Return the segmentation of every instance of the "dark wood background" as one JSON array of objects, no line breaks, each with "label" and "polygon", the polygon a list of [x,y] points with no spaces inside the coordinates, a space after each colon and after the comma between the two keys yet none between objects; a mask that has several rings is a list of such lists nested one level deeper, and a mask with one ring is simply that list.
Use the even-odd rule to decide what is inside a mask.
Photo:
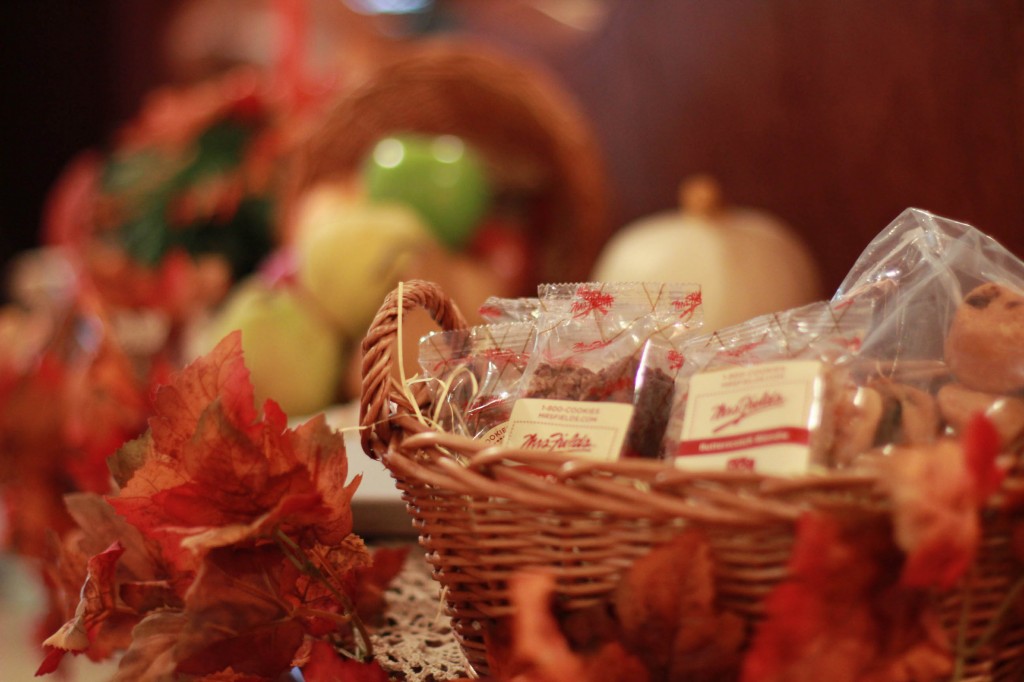
[{"label": "dark wood background", "polygon": [[[548,63],[564,80],[594,122],[608,159],[618,225],[674,204],[678,180],[694,172],[716,174],[732,202],[768,209],[803,235],[822,265],[827,291],[833,290],[868,241],[906,207],[917,207],[973,224],[1024,256],[1024,4],[1019,0],[902,0],[894,3],[869,0],[667,0],[614,3],[604,28],[589,40],[566,47],[481,25],[467,27],[483,37]],[[103,143],[117,124],[133,114],[144,91],[164,78],[157,39],[173,2],[165,0],[9,0],[0,10],[4,56],[0,191],[0,260],[35,242],[43,195],[65,162],[78,150]]]},{"label": "dark wood background", "polygon": [[972,223],[1024,256],[1024,5],[1018,0],[902,0],[898,2],[793,0],[624,3],[607,26],[608,35],[591,46],[592,57],[576,66],[573,77],[604,137],[626,219],[673,204],[677,179],[693,172],[709,171],[718,177],[734,201],[771,210],[799,230],[823,265],[826,285],[832,292],[867,242],[908,206]]}]

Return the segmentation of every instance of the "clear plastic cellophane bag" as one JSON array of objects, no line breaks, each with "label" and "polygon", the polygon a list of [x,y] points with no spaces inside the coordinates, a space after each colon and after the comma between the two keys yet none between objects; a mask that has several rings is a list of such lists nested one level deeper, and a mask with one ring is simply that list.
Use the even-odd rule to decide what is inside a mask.
[{"label": "clear plastic cellophane bag", "polygon": [[928,443],[943,435],[957,435],[973,414],[984,412],[998,430],[1004,448],[1019,440],[1024,429],[1024,263],[993,239],[972,226],[916,209],[907,209],[867,246],[833,297],[833,305],[869,301],[874,311],[871,327],[864,340],[853,375],[858,384],[873,392],[879,406],[873,443],[877,451],[889,445],[916,445]]},{"label": "clear plastic cellophane bag", "polygon": [[[637,377],[644,345],[653,337],[672,344],[699,331],[703,322],[701,291],[699,285],[686,283],[588,283],[547,284],[540,287],[540,311],[537,318],[537,345],[520,386],[520,397],[532,399],[635,404]],[[646,435],[652,430],[644,410],[634,410],[626,432],[620,456],[651,457],[655,446]]]},{"label": "clear plastic cellophane bag", "polygon": [[590,401],[632,402],[636,375],[643,346],[651,337],[676,338],[689,335],[700,328],[703,320],[700,287],[692,284],[637,283],[568,283],[540,285],[541,308],[537,320],[537,345],[526,371],[526,377],[522,387],[524,397]]},{"label": "clear plastic cellophane bag", "polygon": [[508,298],[496,296],[489,296],[479,308],[478,313],[487,323],[494,324],[509,322],[524,322],[535,321],[540,311],[540,300],[536,297],[530,297]]},{"label": "clear plastic cellophane bag", "polygon": [[871,321],[871,308],[865,303],[835,305],[822,301],[786,311],[763,315],[717,331],[669,343],[653,338],[644,351],[637,387],[637,404],[652,412],[660,410],[665,429],[648,437],[660,440],[657,455],[688,469],[742,469],[773,473],[802,473],[814,466],[829,466],[846,457],[850,437],[843,432],[855,421],[856,387],[851,384],[849,369]]},{"label": "clear plastic cellophane bag", "polygon": [[[688,457],[697,454],[715,455],[715,447],[731,453],[729,441],[683,433],[694,425],[689,383],[694,376],[740,364],[753,365],[781,359],[820,357],[827,369],[819,400],[824,409],[809,428],[810,466],[845,467],[856,465],[864,455],[884,455],[889,447],[926,445],[945,435],[956,435],[974,413],[985,412],[999,432],[1004,447],[1022,439],[1024,425],[1024,263],[992,239],[970,225],[909,208],[868,244],[830,302],[754,319],[715,334],[688,340],[681,346],[652,344],[645,355],[639,388],[669,375],[676,386],[662,454],[685,466],[751,466],[760,463],[757,457],[737,456]],[[779,472],[795,473],[802,465],[784,466]],[[829,333],[829,316],[841,321]],[[724,418],[728,405],[716,405]]]},{"label": "clear plastic cellophane bag", "polygon": [[[702,321],[700,288],[692,284],[633,283],[566,283],[540,285],[538,298],[505,299],[492,297],[483,305],[496,323],[426,335],[420,341],[420,364],[426,381],[431,381],[434,397],[430,418],[439,429],[500,444],[515,403],[522,398],[568,401],[633,403],[636,377],[644,344],[653,336],[672,343],[697,331]],[[649,432],[642,423],[626,429],[625,454],[651,456],[641,434]]]},{"label": "clear plastic cellophane bag", "polygon": [[536,327],[534,321],[517,321],[475,326],[467,329],[437,332],[424,336],[420,342],[420,365],[425,378],[431,382],[434,396],[430,418],[437,427],[448,432],[475,438],[486,438],[496,443],[500,442],[501,434],[500,428],[508,419],[513,397],[519,393],[519,385],[535,345]]}]

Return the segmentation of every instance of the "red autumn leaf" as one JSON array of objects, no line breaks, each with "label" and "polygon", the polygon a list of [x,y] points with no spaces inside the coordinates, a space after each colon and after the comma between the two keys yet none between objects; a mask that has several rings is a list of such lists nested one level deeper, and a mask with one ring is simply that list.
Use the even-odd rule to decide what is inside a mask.
[{"label": "red autumn leaf", "polygon": [[156,268],[137,262],[126,252],[115,246],[98,239],[85,244],[81,251],[88,282],[109,305],[123,309],[142,309],[166,315],[172,325],[182,325],[199,310],[210,307],[221,299],[230,285],[230,267],[221,257],[213,255],[193,260],[189,255],[176,250],[168,252]]},{"label": "red autumn leaf", "polygon": [[977,504],[982,503],[1000,488],[1005,474],[997,465],[997,457],[1001,448],[1001,437],[994,424],[982,412],[972,416],[968,422],[961,437],[968,471],[974,487],[974,496]]},{"label": "red autumn leaf", "polygon": [[37,462],[27,462],[9,475],[3,474],[4,478],[0,492],[0,501],[5,515],[6,537],[0,538],[0,544],[26,557],[41,557],[47,554],[47,534],[44,529],[59,535],[67,532],[75,526],[61,502],[61,496],[69,491],[66,478],[53,471],[52,463],[61,461],[62,456],[58,448],[40,448],[31,453]]},{"label": "red autumn leaf", "polygon": [[176,375],[172,383],[159,389],[155,398],[154,413],[149,422],[151,432],[162,454],[174,460],[184,460],[186,447],[192,438],[205,410],[214,402],[220,402],[228,421],[238,428],[254,430],[251,435],[258,433],[257,417],[251,380],[242,355],[240,333],[236,332],[227,337],[208,354],[196,360]]},{"label": "red autumn leaf", "polygon": [[841,520],[810,512],[799,520],[796,541],[788,569],[790,577],[775,588],[765,601],[765,618],[758,626],[743,667],[742,682],[898,682],[937,679],[951,671],[952,663],[948,643],[925,593],[906,589],[898,583],[899,551],[891,543],[888,524],[866,519]]},{"label": "red autumn leaf", "polygon": [[65,545],[73,544],[79,550],[88,555],[95,554],[116,541],[126,550],[117,563],[125,580],[144,581],[167,578],[166,567],[160,563],[156,547],[122,517],[114,509],[100,494],[82,492],[67,495],[64,499],[65,506],[78,528],[75,536],[65,536]]},{"label": "red autumn leaf", "polygon": [[291,668],[304,642],[306,622],[297,608],[282,597],[279,586],[291,565],[274,545],[253,549],[214,549],[205,555],[199,572],[188,590],[183,609],[162,609],[147,616],[134,631],[131,645],[123,658],[116,682],[153,682],[178,676],[199,680],[247,681],[251,680],[274,681]]},{"label": "red autumn leaf", "polygon": [[366,663],[342,657],[328,644],[322,641],[313,642],[308,661],[301,667],[303,678],[306,682],[388,682],[388,674],[375,661]]},{"label": "red autumn leaf", "polygon": [[101,180],[101,155],[94,151],[87,151],[79,154],[67,164],[47,195],[43,212],[42,239],[44,243],[78,249],[90,238],[92,232],[91,215],[92,202]]},{"label": "red autumn leaf", "polygon": [[[351,534],[351,497],[357,481],[345,485],[347,461],[341,435],[328,428],[322,416],[290,430],[283,412],[269,401],[260,416],[252,405],[252,391],[236,334],[179,374],[158,393],[149,432],[121,447],[109,461],[120,494],[104,498],[82,495],[68,498],[73,517],[83,526],[60,547],[65,560],[53,584],[73,585],[75,563],[82,564],[83,549],[108,536],[124,537],[125,551],[117,572],[103,573],[104,599],[92,611],[111,614],[94,623],[118,628],[118,636],[103,637],[101,651],[106,654],[116,640],[125,650],[117,680],[156,681],[178,676],[211,680],[273,680],[290,669],[308,638],[326,638],[347,648],[370,643],[354,613],[379,611],[386,586],[401,567],[405,550],[383,550],[374,569],[362,540]],[[86,628],[89,641],[102,632],[95,627]]]},{"label": "red autumn leaf", "polygon": [[189,682],[277,682],[283,678],[273,681],[263,676],[239,673],[228,667],[227,669],[210,674],[197,677],[193,676]]},{"label": "red autumn leaf", "polygon": [[[75,319],[78,329],[70,332],[83,339],[74,350],[68,352],[67,371],[62,387],[65,411],[62,436],[75,456],[67,462],[67,468],[80,490],[103,493],[111,489],[105,459],[126,441],[139,435],[144,429],[150,406],[146,395],[147,389],[128,356],[118,342],[104,305],[90,288],[83,286],[76,302]],[[89,329],[89,334],[81,333],[82,328]]]},{"label": "red autumn leaf", "polygon": [[173,678],[177,663],[173,655],[173,649],[187,621],[185,614],[179,610],[160,610],[146,616],[133,630],[131,643],[120,660],[118,670],[111,682],[154,682]]},{"label": "red autumn leaf", "polygon": [[23,555],[39,557],[46,553],[46,529],[63,532],[74,526],[63,508],[61,497],[72,489],[64,468],[69,453],[61,438],[65,414],[61,387],[67,372],[65,364],[51,348],[43,351],[33,371],[3,376],[0,382],[0,490],[6,512],[7,530],[6,544]]},{"label": "red autumn leaf", "polygon": [[744,624],[740,617],[727,613],[719,613],[715,607],[715,590],[709,544],[699,531],[687,531],[636,561],[620,582],[615,594],[614,602],[626,648],[646,663],[655,679],[698,681],[725,680],[734,677],[739,665],[739,650],[744,638]]},{"label": "red autumn leaf", "polygon": [[90,582],[88,567],[89,557],[100,553],[115,541],[124,549],[116,564],[116,576],[110,579],[119,596],[117,613],[89,631],[88,657],[93,660],[102,660],[128,645],[131,629],[145,611],[163,607],[180,605],[180,600],[165,568],[157,561],[155,549],[100,496],[92,493],[78,493],[65,497],[67,509],[79,527],[59,539],[52,537],[52,549],[43,565],[43,572],[49,589],[50,613],[47,618],[48,634],[67,621],[72,620],[81,602],[83,577]]},{"label": "red autumn leaf", "polygon": [[956,441],[945,439],[932,444],[896,449],[885,464],[882,486],[888,491],[893,504],[893,518],[896,542],[907,554],[901,580],[905,586],[950,588],[961,578],[975,559],[981,535],[976,493],[981,484],[975,482],[968,469],[963,448]]},{"label": "red autumn leaf", "polygon": [[[357,596],[362,587],[353,576],[370,565],[371,557],[362,540],[353,534],[341,543],[330,547],[318,544],[304,549],[300,561],[309,562],[304,565],[289,561],[281,572],[277,591],[293,610],[293,616],[302,619],[305,629],[312,635],[325,636],[338,631],[339,618],[348,618],[348,612],[354,610],[359,617],[368,620],[377,615],[378,611],[360,610],[360,603]],[[373,593],[377,589],[371,585],[366,588]]]},{"label": "red autumn leaf", "polygon": [[45,550],[45,529],[52,529],[62,534],[72,527],[62,509],[61,496],[77,490],[108,492],[111,484],[104,459],[127,439],[137,436],[143,429],[149,408],[144,382],[115,338],[104,306],[84,286],[59,322],[50,332],[34,363],[26,367],[0,367],[0,486],[10,510],[11,540],[20,552],[39,557]]},{"label": "red autumn leaf", "polygon": [[386,591],[404,567],[410,548],[406,546],[393,548],[385,547],[375,549],[370,556],[370,565],[362,565],[347,573],[343,583],[344,591],[352,602],[358,615],[365,621],[371,621],[384,611]]},{"label": "red autumn leaf", "polygon": [[[163,609],[147,615],[132,632],[131,645],[122,657],[117,673],[111,682],[163,682],[167,680],[180,679],[228,682],[270,682],[280,679],[280,673],[269,676],[240,672],[228,666],[212,672],[186,676],[180,673],[177,647],[182,636],[186,631],[190,620],[187,612],[175,609]],[[235,652],[225,652],[229,656]],[[243,654],[251,655],[251,651]]]},{"label": "red autumn leaf", "polygon": [[[68,621],[56,632],[43,642],[44,648],[49,652],[56,650],[63,651],[82,652],[89,648],[92,631],[106,620],[116,615],[119,610],[115,580],[115,571],[116,563],[126,549],[116,540],[110,547],[88,560],[88,574],[81,591],[81,597],[73,618]],[[48,655],[37,675],[55,670],[58,659]]]},{"label": "red autumn leaf", "polygon": [[584,655],[573,651],[561,630],[551,608],[551,599],[555,584],[554,575],[542,572],[520,572],[510,579],[510,598],[515,609],[506,633],[495,631],[488,642],[489,659],[497,679],[507,682],[560,682],[567,680],[582,682],[643,682],[649,678],[643,663],[631,655],[617,642],[611,641]]},{"label": "red autumn leaf", "polygon": [[556,583],[552,574],[537,572],[522,572],[513,576],[509,584],[510,598],[516,609],[511,623],[509,659],[498,668],[503,672],[501,679],[540,682],[563,680],[586,680],[583,660],[570,649],[551,611],[551,598]]},{"label": "red autumn leaf", "polygon": [[170,385],[159,390],[148,436],[123,448],[112,461],[112,468],[126,479],[120,494],[110,500],[117,510],[144,533],[160,539],[169,555],[184,569],[195,559],[177,550],[182,540],[188,538],[186,546],[195,551],[253,540],[279,527],[290,534],[300,528],[310,542],[337,543],[351,532],[351,498],[359,479],[346,486],[347,463],[342,436],[328,427],[322,416],[289,430],[286,417],[273,402],[266,403],[262,420],[253,408],[253,389],[243,362],[239,334],[228,335],[211,353],[183,370]]},{"label": "red autumn leaf", "polygon": [[49,674],[55,672],[59,667],[65,656],[69,652],[65,650],[51,647],[47,649],[44,659],[36,670],[35,675],[37,677]]},{"label": "red autumn leaf", "polygon": [[267,545],[259,548],[245,550],[234,548],[212,550],[205,555],[200,570],[185,596],[185,621],[179,632],[171,655],[176,662],[178,672],[196,675],[209,674],[230,667],[237,672],[273,677],[289,669],[296,651],[303,642],[302,622],[290,617],[290,608],[277,594],[275,588],[286,560],[276,546]]}]

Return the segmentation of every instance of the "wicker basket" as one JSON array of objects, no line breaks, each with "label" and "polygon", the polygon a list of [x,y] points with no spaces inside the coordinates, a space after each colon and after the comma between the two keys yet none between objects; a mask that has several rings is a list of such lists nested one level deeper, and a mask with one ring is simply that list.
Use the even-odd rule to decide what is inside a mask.
[{"label": "wicker basket", "polygon": [[498,196],[511,197],[523,212],[531,245],[538,257],[527,279],[533,286],[542,281],[586,279],[610,231],[608,186],[602,154],[588,122],[572,99],[544,69],[475,44],[438,39],[415,45],[376,69],[366,81],[341,98],[296,154],[288,195],[293,199],[304,189],[322,180],[346,179],[357,169],[378,139],[394,133],[455,134],[470,142],[486,159]]},{"label": "wicker basket", "polygon": [[[508,577],[527,566],[546,566],[558,574],[557,598],[565,608],[582,608],[608,598],[621,574],[632,562],[688,525],[702,528],[710,539],[720,605],[753,623],[762,614],[764,597],[785,577],[797,518],[808,509],[854,509],[863,514],[887,514],[886,503],[871,475],[831,475],[782,480],[748,473],[692,474],[652,461],[584,462],[561,457],[484,448],[481,442],[430,430],[414,417],[418,405],[427,401],[426,394],[406,394],[396,382],[392,370],[402,314],[421,306],[446,330],[464,326],[463,316],[435,284],[409,281],[387,297],[363,344],[362,442],[366,454],[382,460],[397,482],[439,584],[459,642],[476,672],[487,673],[484,634],[496,619],[509,615]],[[1000,623],[989,647],[964,663],[961,680],[1015,682],[1024,679],[1024,623],[997,614],[1021,576],[1010,549],[1010,524],[1022,521],[1019,515],[984,514],[984,541],[976,564],[963,588],[936,596],[947,628],[969,646],[993,623]],[[1019,462],[1003,486],[1017,496],[1024,492],[1024,475]],[[550,470],[552,478],[525,474],[510,461]],[[468,454],[469,466],[459,463],[451,453]],[[641,493],[637,481],[649,488]]]}]

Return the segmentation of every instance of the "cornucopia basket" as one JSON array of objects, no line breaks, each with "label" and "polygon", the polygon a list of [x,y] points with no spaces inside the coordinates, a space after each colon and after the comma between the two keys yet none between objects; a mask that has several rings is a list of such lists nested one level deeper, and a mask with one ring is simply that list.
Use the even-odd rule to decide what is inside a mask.
[{"label": "cornucopia basket", "polygon": [[[556,599],[561,609],[581,609],[609,599],[623,573],[640,557],[689,528],[701,529],[709,541],[718,606],[743,618],[749,634],[764,615],[765,599],[786,577],[798,521],[808,510],[885,519],[891,506],[874,473],[833,473],[782,478],[746,472],[688,473],[661,462],[623,459],[608,463],[586,462],[566,456],[509,450],[432,429],[418,418],[430,396],[395,377],[393,366],[399,353],[402,316],[421,307],[445,330],[464,327],[463,316],[436,284],[410,280],[387,296],[363,343],[363,381],[360,416],[363,448],[369,456],[381,459],[396,480],[437,581],[457,637],[471,665],[480,675],[489,672],[485,640],[493,625],[510,614],[509,577],[524,569],[541,566],[557,575]],[[1020,565],[1013,555],[1011,534],[1022,515],[993,508],[982,510],[982,539],[975,563],[956,587],[929,594],[955,649],[956,668],[950,680],[1005,681],[1024,679],[1024,613],[1014,613],[1013,599],[1020,597]],[[1019,457],[1003,484],[1003,490],[1020,496],[1024,483]]]},{"label": "cornucopia basket", "polygon": [[341,96],[295,155],[288,193],[290,201],[318,182],[351,178],[380,139],[394,134],[457,135],[471,145],[485,158],[496,194],[519,208],[534,256],[527,279],[534,284],[558,278],[585,279],[610,233],[609,192],[603,157],[589,120],[556,78],[539,65],[472,42],[438,38],[403,49],[376,68],[366,80]]}]

